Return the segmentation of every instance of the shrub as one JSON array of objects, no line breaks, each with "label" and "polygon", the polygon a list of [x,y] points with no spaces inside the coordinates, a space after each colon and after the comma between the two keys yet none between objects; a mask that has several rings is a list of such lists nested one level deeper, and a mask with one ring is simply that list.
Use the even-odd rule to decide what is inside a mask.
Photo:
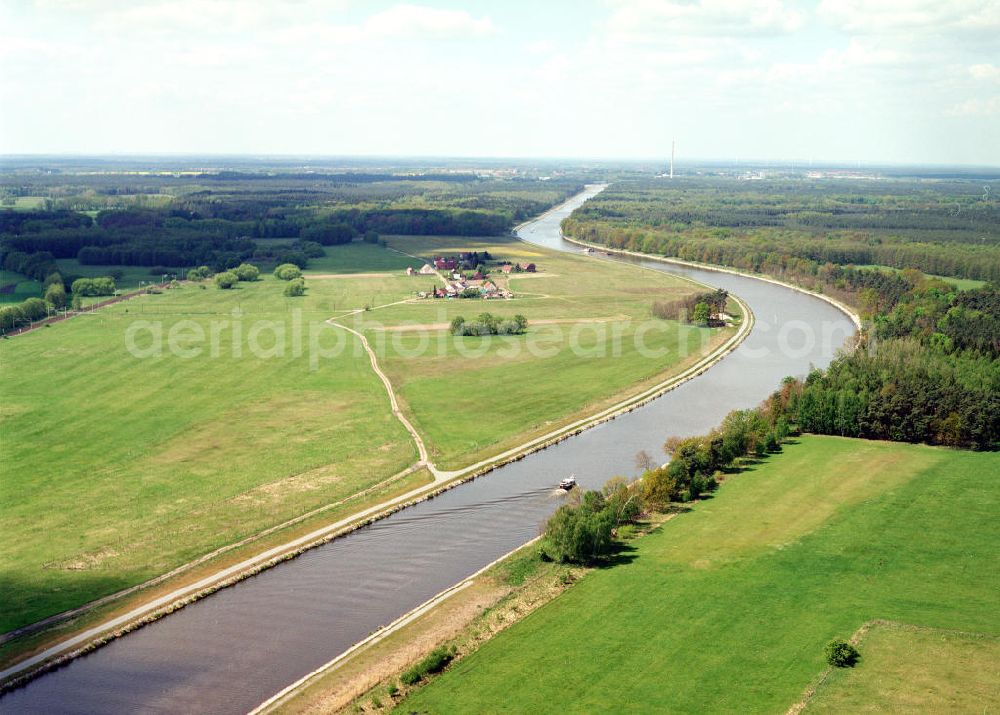
[{"label": "shrub", "polygon": [[29,298],[22,303],[21,307],[26,317],[32,321],[44,318],[48,315],[48,307],[45,301],[39,298]]},{"label": "shrub", "polygon": [[238,277],[233,271],[225,271],[215,275],[215,284],[221,289],[230,289],[240,281]]},{"label": "shrub", "polygon": [[698,325],[708,325],[710,314],[710,309],[707,303],[702,301],[696,304],[692,314],[691,322],[692,322]]},{"label": "shrub", "polygon": [[243,263],[232,270],[232,273],[236,275],[239,281],[250,282],[258,280],[260,271],[257,266],[247,263]]},{"label": "shrub", "polygon": [[54,272],[47,276],[42,287],[47,290],[52,284],[58,284],[65,289],[65,284],[63,278],[59,272]]},{"label": "shrub", "polygon": [[114,294],[116,288],[114,279],[110,277],[100,277],[96,278],[80,278],[73,281],[71,288],[71,292],[76,295],[83,296],[105,296]]},{"label": "shrub", "polygon": [[425,674],[431,674],[439,672],[444,669],[453,658],[455,653],[454,648],[449,649],[442,645],[435,649],[418,664]]},{"label": "shrub", "polygon": [[386,691],[389,697],[394,698],[397,694],[399,690],[398,686],[394,683],[390,683],[387,687]]},{"label": "shrub", "polygon": [[67,300],[65,290],[61,281],[49,285],[45,292],[45,301],[57,309],[65,307]]},{"label": "shrub", "polygon": [[305,292],[305,283],[303,279],[299,278],[292,281],[285,286],[284,293],[285,297],[296,297],[303,296]]},{"label": "shrub", "polygon": [[424,658],[402,674],[400,678],[404,685],[412,686],[428,675],[440,672],[452,661],[455,655],[455,647],[449,648],[440,645]]},{"label": "shrub", "polygon": [[825,656],[827,661],[831,666],[838,667],[853,667],[861,655],[854,646],[842,640],[833,640],[825,648]]},{"label": "shrub", "polygon": [[7,305],[0,308],[0,331],[6,332],[15,328],[26,321],[27,317],[24,313],[20,305]]},{"label": "shrub", "polygon": [[197,268],[192,269],[187,272],[187,279],[191,281],[199,281],[210,277],[213,275],[213,271],[207,266],[204,265]]},{"label": "shrub", "polygon": [[682,299],[678,300],[666,301],[654,301],[651,307],[651,312],[654,317],[666,320],[678,320],[684,318],[687,310],[686,301]]},{"label": "shrub", "polygon": [[420,681],[422,676],[414,667],[403,672],[400,677],[400,681],[406,686],[410,686],[414,685]]},{"label": "shrub", "polygon": [[325,251],[322,245],[314,241],[300,240],[292,244],[292,247],[303,254],[307,258],[320,258],[325,256]]},{"label": "shrub", "polygon": [[302,274],[300,269],[296,264],[286,263],[275,268],[274,273],[275,277],[281,280],[289,281],[300,278]]}]

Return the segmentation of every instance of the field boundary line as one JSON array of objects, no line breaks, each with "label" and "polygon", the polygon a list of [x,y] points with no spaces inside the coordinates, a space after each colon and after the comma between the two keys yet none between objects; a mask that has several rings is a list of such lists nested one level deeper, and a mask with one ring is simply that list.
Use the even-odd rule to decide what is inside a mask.
[{"label": "field boundary line", "polygon": [[[382,382],[389,397],[392,413],[400,422],[411,436],[418,450],[419,460],[416,466],[420,467],[427,466],[437,480],[438,476],[437,471],[430,462],[426,446],[420,435],[406,416],[401,411],[392,383],[380,367],[375,353],[366,337],[360,332],[336,322],[331,318],[325,322],[330,325],[338,327],[356,336],[360,341],[368,356],[372,369]],[[356,311],[355,315],[362,311]]]}]

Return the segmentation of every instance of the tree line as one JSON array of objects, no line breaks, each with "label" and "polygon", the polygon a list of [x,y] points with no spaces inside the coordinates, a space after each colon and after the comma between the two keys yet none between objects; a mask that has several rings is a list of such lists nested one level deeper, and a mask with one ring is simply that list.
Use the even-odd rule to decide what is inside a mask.
[{"label": "tree line", "polygon": [[[788,267],[802,278],[815,277],[823,264],[883,265],[898,268],[916,267],[927,273],[992,281],[1000,281],[1000,203],[983,199],[980,184],[956,182],[946,188],[915,187],[907,182],[889,183],[874,197],[870,186],[845,196],[840,188],[807,183],[770,182],[760,188],[746,189],[742,182],[716,181],[666,185],[640,181],[620,182],[587,202],[564,221],[563,230],[568,236],[617,248],[723,265],[765,273],[782,272]],[[955,184],[967,193],[958,195]]]},{"label": "tree line", "polygon": [[[826,370],[812,370],[805,379],[789,377],[757,408],[730,412],[719,427],[701,436],[667,439],[663,448],[671,460],[661,467],[641,452],[642,480],[630,483],[618,477],[599,491],[588,491],[558,511],[546,524],[542,549],[544,556],[571,563],[591,563],[605,559],[616,551],[615,530],[646,511],[671,509],[674,504],[692,501],[715,489],[724,474],[745,458],[776,453],[790,436],[803,432],[932,444],[983,450],[1000,448],[1000,292],[992,285],[965,292],[913,269],[890,273],[816,262],[785,253],[775,257],[773,264],[798,275],[810,275],[830,292],[840,291],[862,306],[871,323],[863,332],[858,349],[839,355]],[[696,305],[707,305],[705,295],[653,308],[674,319],[679,308],[691,319]],[[595,225],[568,219],[570,231],[592,230]],[[643,250],[643,242],[618,244],[613,247]],[[610,506],[628,504],[624,511]]]},{"label": "tree line", "polygon": [[450,328],[451,333],[456,336],[514,335],[524,334],[527,330],[528,322],[524,315],[518,314],[509,319],[504,319],[487,312],[483,312],[474,320],[468,321],[462,316],[457,316],[451,321]]}]

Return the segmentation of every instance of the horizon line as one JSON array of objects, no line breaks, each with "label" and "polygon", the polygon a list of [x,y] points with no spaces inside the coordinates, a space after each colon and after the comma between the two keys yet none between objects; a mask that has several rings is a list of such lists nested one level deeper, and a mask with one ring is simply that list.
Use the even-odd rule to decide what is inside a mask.
[{"label": "horizon line", "polygon": [[[49,159],[104,159],[108,160],[145,159],[202,159],[285,160],[421,160],[512,162],[539,161],[553,162],[662,163],[671,161],[668,155],[638,156],[535,155],[395,154],[356,154],[276,152],[271,153],[235,152],[203,152],[189,151],[167,152],[150,151],[140,152],[71,152],[48,151],[44,152],[0,152],[0,163],[7,159],[22,160]],[[752,165],[772,165],[807,169],[811,166],[820,167],[828,166],[858,169],[870,169],[882,167],[905,168],[934,167],[941,168],[988,169],[1000,171],[1000,164],[929,161],[925,162],[903,162],[868,159],[792,158],[720,158],[695,157],[675,162],[675,169],[708,164],[729,166]]]}]

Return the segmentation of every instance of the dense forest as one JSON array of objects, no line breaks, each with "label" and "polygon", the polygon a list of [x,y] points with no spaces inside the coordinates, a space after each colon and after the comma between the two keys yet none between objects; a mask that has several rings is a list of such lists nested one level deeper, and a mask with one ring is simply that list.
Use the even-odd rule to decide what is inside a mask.
[{"label": "dense forest", "polygon": [[[719,264],[770,274],[838,297],[856,306],[869,321],[857,350],[839,356],[826,370],[813,372],[804,380],[788,379],[764,405],[746,418],[753,427],[748,452],[768,451],[796,428],[809,432],[993,450],[1000,442],[1000,293],[993,283],[967,291],[925,272],[995,280],[1000,274],[1000,223],[996,204],[970,192],[981,185],[957,182],[865,184],[865,193],[844,192],[845,185],[774,182],[746,187],[745,182],[689,180],[670,184],[625,182],[606,191],[567,218],[563,230],[573,237],[614,247]],[[681,473],[709,478],[682,449],[669,479],[691,490]],[[721,433],[698,438],[685,447],[708,465],[719,461],[709,453]],[[882,263],[901,270],[858,267],[854,263]]]},{"label": "dense forest", "polygon": [[[178,178],[168,185],[174,194],[133,193],[144,189],[163,188],[163,177],[157,177],[150,186],[131,186],[135,179],[125,178],[122,185],[100,182],[99,189],[81,190],[84,196],[51,200],[52,210],[0,211],[0,251],[30,254],[47,252],[55,258],[75,258],[85,265],[114,265],[187,267],[206,264],[221,270],[255,257],[256,239],[276,238],[309,240],[326,246],[348,242],[367,233],[434,235],[500,235],[514,224],[540,212],[581,188],[576,180],[544,183],[533,180],[502,181],[460,177],[400,177],[369,175],[314,176],[285,175],[280,178],[225,172],[207,177]],[[95,200],[96,195],[109,199],[141,195],[147,200],[122,202]],[[80,205],[107,206],[88,215],[73,208]],[[298,262],[293,255],[269,256],[276,262]]]},{"label": "dense forest", "polygon": [[[138,173],[22,173],[0,176],[0,268],[49,285],[57,277],[68,294],[79,276],[58,268],[56,260],[73,259],[81,266],[125,267],[149,267],[152,273],[180,273],[199,265],[220,273],[248,261],[268,267],[289,263],[305,269],[310,258],[324,256],[324,247],[364,240],[377,243],[380,234],[438,235],[502,235],[514,225],[581,190],[583,183],[575,177],[541,181],[536,177],[483,177],[472,173],[424,172],[379,172],[227,171],[207,172]],[[31,208],[18,207],[17,201],[27,196],[37,200]],[[33,311],[22,310],[25,316],[40,313],[32,303]]]},{"label": "dense forest", "polygon": [[785,180],[760,182],[717,178],[711,179],[620,181],[575,211],[564,223],[564,232],[571,237],[618,248],[724,265],[765,273],[792,272],[802,277],[815,276],[824,265],[882,265],[901,269],[915,267],[927,273],[992,281],[1000,280],[1000,201],[978,181],[893,181],[875,182]]}]

